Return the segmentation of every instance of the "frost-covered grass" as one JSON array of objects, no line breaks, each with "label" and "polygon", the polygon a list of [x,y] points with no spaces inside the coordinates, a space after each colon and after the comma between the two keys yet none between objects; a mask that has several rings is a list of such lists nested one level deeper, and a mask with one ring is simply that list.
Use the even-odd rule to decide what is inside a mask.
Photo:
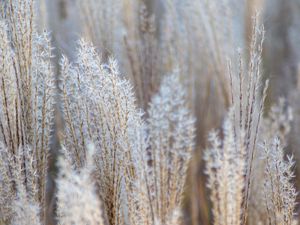
[{"label": "frost-covered grass", "polygon": [[[22,225],[33,224],[47,225],[49,216],[62,225],[163,225],[204,224],[227,225],[270,224],[291,225],[297,224],[296,209],[297,192],[294,183],[294,157],[285,154],[284,150],[288,145],[293,117],[292,109],[284,99],[280,99],[264,114],[269,83],[262,74],[262,61],[264,29],[257,14],[251,24],[249,43],[243,41],[239,32],[242,25],[236,19],[244,13],[236,10],[247,6],[245,1],[225,0],[218,4],[214,1],[166,1],[160,16],[160,24],[140,1],[76,0],[82,38],[76,42],[76,50],[72,49],[73,55],[67,54],[60,56],[56,71],[53,62],[52,34],[38,30],[37,3],[32,0],[0,0],[0,224]],[[56,133],[60,145],[57,167],[56,190],[51,201],[47,200],[50,157],[55,153],[50,150],[51,141]],[[62,131],[54,129],[56,105],[58,104],[64,124]],[[194,192],[199,180],[205,180],[207,194],[206,199]],[[198,219],[197,214],[208,205],[211,209],[207,221]],[[204,158],[205,169],[198,172],[201,163]],[[235,52],[236,43],[245,47]],[[50,206],[54,201],[56,209],[50,212]],[[184,210],[187,204],[190,211]]]}]

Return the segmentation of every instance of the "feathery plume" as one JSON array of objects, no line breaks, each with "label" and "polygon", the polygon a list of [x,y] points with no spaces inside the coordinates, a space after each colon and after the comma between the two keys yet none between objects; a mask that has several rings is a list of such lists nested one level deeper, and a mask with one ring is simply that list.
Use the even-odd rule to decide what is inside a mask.
[{"label": "feathery plume", "polygon": [[293,224],[294,220],[296,201],[297,193],[292,180],[294,177],[293,166],[294,168],[295,163],[292,156],[287,156],[287,160],[284,159],[284,155],[283,148],[280,142],[279,138],[275,138],[271,144],[265,142],[263,145],[264,157],[266,161],[264,183],[264,192],[265,198],[264,200],[266,205],[268,218],[268,224],[278,224],[289,225]]},{"label": "feathery plume", "polygon": [[[34,178],[26,177],[31,174],[26,165],[26,156],[32,159],[34,163],[32,166],[38,176],[33,181],[37,187],[38,199],[35,199],[42,211],[41,218],[44,219],[45,201],[45,191],[47,168],[47,161],[53,118],[54,92],[55,87],[54,82],[54,75],[51,63],[52,51],[50,38],[48,33],[38,34],[35,29],[34,17],[35,13],[33,0],[13,0],[1,2],[2,10],[0,25],[0,83],[1,87],[0,100],[0,142],[4,145],[8,155],[13,158],[22,153],[24,159],[17,161],[21,165],[17,165],[14,161],[15,166],[19,166],[25,175],[23,180],[25,187],[27,181]],[[16,195],[17,189],[9,190]],[[12,204],[12,202],[7,202],[7,204]]]},{"label": "feathery plume", "polygon": [[115,60],[110,59],[108,64],[103,64],[100,59],[93,46],[81,40],[79,44],[77,60],[74,64],[70,64],[65,57],[61,63],[63,76],[61,84],[64,116],[66,124],[66,130],[63,142],[70,151],[64,154],[69,155],[76,168],[80,168],[84,164],[86,155],[85,148],[86,143],[92,141],[95,145],[98,153],[95,155],[96,167],[95,175],[97,178],[97,185],[107,213],[110,224],[119,224],[123,221],[122,208],[123,189],[125,190],[127,179],[135,176],[132,164],[132,158],[137,145],[135,131],[139,130],[141,115],[136,108],[132,88],[128,81],[121,78]]},{"label": "feathery plume", "polygon": [[26,191],[19,187],[17,197],[14,201],[12,205],[13,216],[12,220],[10,224],[13,225],[26,225],[30,224],[35,225],[41,225],[39,214],[40,214],[39,209],[39,204],[26,196]]},{"label": "feathery plume", "polygon": [[[179,75],[176,71],[174,74],[165,77],[162,82],[159,92],[153,96],[148,112],[149,145],[150,165],[148,169],[149,177],[149,188],[151,197],[150,201],[153,209],[154,218],[158,219],[162,223],[166,223],[166,217],[172,213],[177,208],[181,205],[188,164],[194,147],[194,119],[187,108],[186,95],[187,94],[179,79]],[[174,92],[175,86],[178,91]]]},{"label": "feathery plume", "polygon": [[245,146],[242,134],[236,135],[234,125],[233,111],[231,110],[223,125],[223,140],[221,140],[219,135],[215,132],[211,132],[209,139],[211,145],[210,149],[206,150],[204,158],[206,162],[206,173],[208,177],[207,185],[211,192],[210,196],[213,207],[214,224],[217,225],[237,225],[242,224],[242,204],[244,199],[243,190],[245,186],[244,179],[246,172],[246,146]]},{"label": "feathery plume", "polygon": [[57,181],[58,189],[57,198],[58,214],[59,225],[85,224],[94,225],[104,225],[103,215],[100,201],[96,193],[96,190],[92,175],[94,168],[93,158],[94,150],[94,146],[89,145],[87,153],[86,164],[81,168],[77,170],[74,169],[68,160],[60,158],[59,165],[61,169],[59,177]]},{"label": "feathery plume", "polygon": [[248,64],[245,66],[240,54],[239,58],[238,67],[236,73],[229,62],[229,69],[231,92],[231,102],[234,107],[233,113],[234,129],[235,134],[243,134],[243,141],[245,146],[246,158],[246,165],[245,183],[242,217],[242,223],[245,224],[247,220],[248,212],[248,208],[251,189],[251,183],[253,178],[252,174],[256,148],[263,114],[264,104],[269,81],[263,82],[262,79],[261,67],[262,55],[262,48],[264,37],[264,27],[258,23],[258,14],[254,18],[250,48],[250,54]]},{"label": "feathery plume", "polygon": [[[291,108],[283,98],[280,98],[278,102],[271,107],[268,113],[265,118],[263,118],[261,127],[260,128],[260,133],[259,142],[263,142],[265,140],[271,140],[276,136],[280,141],[282,147],[286,146],[291,127],[293,117]],[[261,200],[265,198],[265,193],[260,190],[264,190],[265,174],[266,160],[264,156],[266,154],[257,146],[257,152],[255,155],[253,163],[254,163],[253,170],[253,177],[255,177],[255,182],[253,182],[251,187],[252,191],[249,202],[249,218],[248,222],[251,224],[255,224],[259,221],[263,224],[268,224],[268,214],[265,202]]]},{"label": "feathery plume", "polygon": [[18,224],[18,219],[23,218],[24,224],[29,221],[25,218],[27,214],[33,219],[32,222],[36,221],[36,225],[40,219],[40,211],[41,203],[39,202],[38,181],[38,174],[37,161],[32,151],[29,147],[19,148],[17,152],[13,153],[1,143],[0,150],[0,155],[2,160],[0,163],[0,211],[1,219],[7,222],[11,222],[13,224]]}]

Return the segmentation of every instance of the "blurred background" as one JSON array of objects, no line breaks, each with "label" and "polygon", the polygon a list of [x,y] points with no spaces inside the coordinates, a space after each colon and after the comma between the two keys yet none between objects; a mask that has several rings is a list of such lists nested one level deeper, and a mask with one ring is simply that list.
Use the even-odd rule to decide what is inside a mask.
[{"label": "blurred background", "polygon": [[[186,224],[194,225],[211,223],[209,195],[205,187],[204,165],[202,153],[205,148],[209,131],[220,127],[229,105],[230,90],[228,72],[228,60],[232,62],[233,67],[238,66],[238,61],[240,57],[247,59],[254,15],[258,12],[258,18],[265,28],[265,37],[263,53],[263,70],[264,78],[270,78],[270,87],[266,105],[266,110],[281,97],[285,98],[288,105],[292,107],[294,117],[287,147],[288,151],[294,154],[299,165],[296,170],[300,173],[300,100],[300,0],[117,0],[39,0],[38,30],[46,29],[52,33],[55,56],[53,60],[57,70],[57,79],[59,83],[59,60],[62,54],[74,59],[77,40],[82,37],[94,44],[101,54],[104,62],[110,57],[116,58],[119,63],[121,74],[131,80],[135,90],[138,105],[145,110],[153,93],[157,90],[162,77],[176,70],[180,71],[182,81],[188,89],[190,106],[197,119],[197,143],[189,171],[185,201]],[[56,157],[59,148],[56,137],[53,142],[50,166],[50,175],[48,185],[49,216],[48,220],[49,224],[54,224],[53,213],[55,206],[53,195],[55,188],[54,180],[56,175],[55,165]],[[57,137],[63,128],[63,122],[60,116],[60,112],[57,107],[56,133]],[[300,179],[295,179],[299,191]]]}]

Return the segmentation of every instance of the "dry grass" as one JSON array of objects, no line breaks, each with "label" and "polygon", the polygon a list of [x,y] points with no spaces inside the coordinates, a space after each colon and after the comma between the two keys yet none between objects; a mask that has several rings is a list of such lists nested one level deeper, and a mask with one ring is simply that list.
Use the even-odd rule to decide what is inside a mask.
[{"label": "dry grass", "polygon": [[[258,6],[265,7],[260,1],[232,0],[213,1],[195,0],[142,1],[77,0],[72,8],[70,0],[60,0],[60,14],[69,30],[80,31],[80,40],[69,44],[64,35],[51,25],[51,14],[48,1],[36,2],[32,0],[0,0],[0,157],[0,224],[48,224],[47,218],[52,217],[60,225],[174,225],[193,224],[237,225],[256,224],[294,225],[298,223],[296,211],[297,193],[294,183],[298,174],[294,173],[295,159],[284,151],[291,146],[298,148],[297,142],[288,137],[297,135],[296,123],[299,116],[295,97],[299,91],[297,87],[283,90],[286,99],[270,96],[279,102],[270,107],[265,103],[268,93],[273,93],[275,87],[272,78],[270,83],[263,72],[265,32],[262,17],[252,13]],[[51,140],[57,136],[60,145],[56,180],[57,190],[53,193],[49,192],[49,155],[55,158],[54,151],[50,151]],[[63,125],[56,124],[58,128],[54,130],[55,112],[55,103],[60,107]],[[54,59],[52,43],[64,50],[65,54]],[[50,206],[45,194],[52,195],[55,208],[54,212],[49,212]],[[54,33],[37,31],[50,26]]]}]

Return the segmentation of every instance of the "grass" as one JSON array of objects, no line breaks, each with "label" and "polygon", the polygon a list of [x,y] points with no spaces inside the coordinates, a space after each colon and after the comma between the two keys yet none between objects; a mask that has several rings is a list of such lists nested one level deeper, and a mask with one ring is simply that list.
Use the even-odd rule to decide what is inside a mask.
[{"label": "grass", "polygon": [[[264,109],[270,83],[262,71],[265,31],[258,13],[253,15],[253,19],[241,18],[254,10],[249,10],[250,1],[187,1],[168,0],[160,5],[145,4],[136,0],[112,1],[76,0],[73,15],[77,15],[76,25],[82,37],[75,43],[76,49],[68,49],[65,54],[54,56],[53,40],[63,40],[62,34],[40,31],[48,19],[47,4],[41,5],[33,0],[0,1],[0,156],[0,224],[22,225],[29,224],[50,224],[49,217],[62,225],[164,225],[203,224],[226,225],[265,224],[297,225],[297,192],[294,183],[297,175],[294,171],[295,159],[284,151],[290,144],[290,134],[295,124],[292,119],[297,116],[287,100],[280,98],[269,110]],[[49,190],[51,158],[58,158],[55,192]],[[64,2],[64,18],[68,17],[68,3]],[[243,30],[246,26],[251,37],[243,38]],[[60,147],[55,150],[52,143],[56,136]],[[64,125],[54,123],[60,115]],[[75,44],[64,43],[64,50]],[[292,97],[298,90],[290,90]],[[60,114],[55,109],[57,105],[60,110]],[[38,15],[43,17],[39,23]]]}]

